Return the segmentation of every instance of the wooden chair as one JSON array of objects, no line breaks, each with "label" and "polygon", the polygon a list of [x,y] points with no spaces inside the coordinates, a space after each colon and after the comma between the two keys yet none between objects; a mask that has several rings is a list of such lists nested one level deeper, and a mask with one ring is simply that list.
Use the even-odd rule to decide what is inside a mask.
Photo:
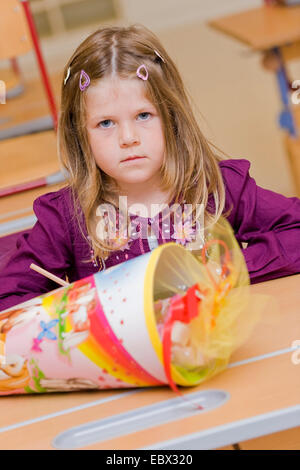
[{"label": "wooden chair", "polygon": [[[57,129],[57,110],[46,67],[43,59],[38,36],[30,9],[28,0],[10,0],[1,3],[0,28],[0,60],[10,59],[15,70],[18,74],[17,65],[15,58],[28,52],[34,50],[49,107],[51,112],[53,127],[50,119],[50,124],[51,128]],[[4,193],[0,197],[22,191],[27,190],[40,182],[33,181],[26,184],[15,185],[10,188],[5,188]],[[40,124],[35,131],[31,129],[30,132],[41,132],[41,130],[48,130],[49,126],[45,129]],[[23,125],[23,131],[13,136],[19,136],[27,134],[29,130],[25,131]],[[8,136],[3,138],[9,138]]]},{"label": "wooden chair", "polygon": [[11,1],[1,2],[0,29],[0,60],[11,58],[23,55],[30,51],[32,48],[32,42],[30,32],[24,13],[22,6],[19,0],[9,0]]},{"label": "wooden chair", "polygon": [[9,59],[13,59],[34,49],[35,54],[44,86],[55,129],[57,126],[57,112],[54,98],[45,64],[43,59],[38,36],[30,9],[28,0],[11,0],[6,2],[2,2],[0,20],[0,60]]}]

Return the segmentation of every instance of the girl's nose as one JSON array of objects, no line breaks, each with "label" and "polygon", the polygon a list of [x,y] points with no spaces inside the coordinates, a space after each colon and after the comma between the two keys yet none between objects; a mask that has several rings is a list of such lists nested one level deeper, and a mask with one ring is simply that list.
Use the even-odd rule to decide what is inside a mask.
[{"label": "girl's nose", "polygon": [[140,143],[140,139],[137,130],[133,124],[132,124],[127,123],[122,126],[120,126],[119,135],[119,141],[120,147],[125,147],[133,145],[138,144]]}]

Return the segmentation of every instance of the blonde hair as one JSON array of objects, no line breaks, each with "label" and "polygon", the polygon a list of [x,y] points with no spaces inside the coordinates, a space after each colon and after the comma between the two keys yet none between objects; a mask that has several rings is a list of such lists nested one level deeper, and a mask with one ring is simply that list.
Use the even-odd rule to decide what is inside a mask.
[{"label": "blonde hair", "polygon": [[[104,240],[99,240],[96,233],[96,210],[99,204],[108,203],[117,207],[118,196],[117,189],[96,164],[91,151],[86,130],[85,95],[79,88],[80,73],[82,69],[89,75],[92,84],[108,76],[116,76],[120,78],[133,78],[140,80],[136,75],[137,68],[144,63],[149,73],[148,80],[144,81],[146,95],[156,108],[161,118],[165,137],[165,153],[161,171],[162,189],[171,190],[171,199],[176,203],[184,202],[191,205],[202,204],[205,208],[204,220],[207,225],[216,222],[221,215],[225,205],[225,191],[221,173],[218,163],[222,159],[212,151],[210,142],[203,135],[195,119],[183,82],[175,65],[155,35],[142,25],[133,25],[128,27],[108,27],[98,30],[85,39],[76,50],[65,67],[64,77],[66,77],[70,66],[70,75],[66,83],[62,85],[61,108],[58,133],[58,143],[60,159],[69,174],[69,184],[72,191],[75,213],[82,231],[79,214],[81,208],[90,242],[96,256],[102,257],[117,249]],[[207,206],[209,195],[214,198],[215,212],[211,212]]]}]

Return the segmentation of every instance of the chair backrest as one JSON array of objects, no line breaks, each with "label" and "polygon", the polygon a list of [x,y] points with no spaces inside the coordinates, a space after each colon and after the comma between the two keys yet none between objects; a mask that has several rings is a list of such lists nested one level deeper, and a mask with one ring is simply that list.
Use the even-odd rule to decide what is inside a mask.
[{"label": "chair backrest", "polygon": [[0,60],[8,59],[22,55],[26,53],[32,49],[32,44],[31,37],[24,12],[20,0],[2,0],[0,8]]}]

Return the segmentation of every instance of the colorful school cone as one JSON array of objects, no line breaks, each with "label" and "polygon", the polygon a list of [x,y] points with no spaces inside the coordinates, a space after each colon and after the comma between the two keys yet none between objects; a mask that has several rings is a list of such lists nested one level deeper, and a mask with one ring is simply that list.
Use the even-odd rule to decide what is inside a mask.
[{"label": "colorful school cone", "polygon": [[249,314],[248,274],[243,257],[231,231],[221,226],[208,235],[208,241],[198,256],[175,243],[169,243],[158,247],[153,251],[19,305],[0,313],[0,395],[95,389],[107,389],[154,386],[168,384],[177,391],[176,385],[190,386],[198,384],[225,368],[232,352],[246,337],[254,323],[255,316],[253,311]]}]

